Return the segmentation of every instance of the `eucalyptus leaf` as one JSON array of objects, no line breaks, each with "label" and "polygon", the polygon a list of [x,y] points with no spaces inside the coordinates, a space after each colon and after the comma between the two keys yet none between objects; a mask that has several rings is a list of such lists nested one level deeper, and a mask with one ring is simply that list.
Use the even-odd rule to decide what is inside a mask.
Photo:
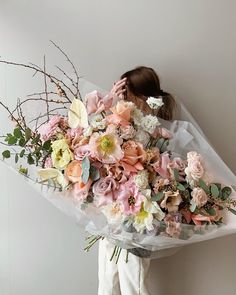
[{"label": "eucalyptus leaf", "polygon": [[23,136],[21,131],[19,127],[17,128],[15,128],[13,133],[16,138],[21,138]]},{"label": "eucalyptus leaf", "polygon": [[191,204],[190,208],[189,208],[191,212],[194,212],[196,209],[197,205],[193,202],[191,202]]},{"label": "eucalyptus leaf", "polygon": [[43,148],[48,151],[50,150],[51,146],[51,140],[48,140],[43,143]]},{"label": "eucalyptus leaf", "polygon": [[2,152],[3,157],[6,158],[10,158],[11,154],[9,150],[6,150]]},{"label": "eucalyptus leaf", "polygon": [[18,146],[24,147],[26,142],[24,138],[21,138],[18,143],[20,145]]},{"label": "eucalyptus leaf", "polygon": [[174,177],[177,182],[179,178],[179,172],[175,167],[173,170],[174,173]]},{"label": "eucalyptus leaf", "polygon": [[158,201],[157,202],[161,200],[164,196],[164,194],[161,190],[161,192],[158,192],[157,195],[156,195],[151,198],[153,202],[154,201]]},{"label": "eucalyptus leaf", "polygon": [[211,209],[206,210],[209,215],[214,216],[216,215],[216,212],[214,208],[209,208]]},{"label": "eucalyptus leaf", "polygon": [[89,178],[90,172],[90,162],[88,157],[85,157],[82,162],[82,181],[85,185],[87,183]]},{"label": "eucalyptus leaf", "polygon": [[167,148],[169,144],[169,140],[165,140],[160,149],[161,153],[165,153],[163,152],[167,151]]},{"label": "eucalyptus leaf", "polygon": [[100,175],[99,171],[96,167],[92,166],[90,168],[90,174],[91,178],[93,181],[97,181],[100,177]]},{"label": "eucalyptus leaf", "polygon": [[231,196],[232,190],[230,187],[224,187],[222,190],[222,199],[225,200],[228,198],[229,198],[230,194]]},{"label": "eucalyptus leaf", "polygon": [[210,186],[210,190],[213,197],[218,198],[219,196],[219,190],[217,186],[218,185],[212,184]]},{"label": "eucalyptus leaf", "polygon": [[14,136],[10,136],[8,139],[8,143],[9,145],[13,145],[16,144],[18,139]]},{"label": "eucalyptus leaf", "polygon": [[31,154],[29,154],[27,158],[27,161],[29,165],[31,165],[35,163],[35,162]]},{"label": "eucalyptus leaf", "polygon": [[177,189],[181,191],[185,191],[186,189],[184,185],[180,183],[177,183]]},{"label": "eucalyptus leaf", "polygon": [[25,131],[25,138],[27,142],[31,137],[32,133],[30,128],[27,128]]},{"label": "eucalyptus leaf", "polygon": [[208,187],[205,182],[201,179],[199,181],[199,185],[208,195],[210,192],[210,191]]},{"label": "eucalyptus leaf", "polygon": [[15,163],[17,163],[19,159],[19,158],[18,154],[15,154]]},{"label": "eucalyptus leaf", "polygon": [[23,157],[25,153],[25,149],[22,149],[19,155],[21,158]]}]

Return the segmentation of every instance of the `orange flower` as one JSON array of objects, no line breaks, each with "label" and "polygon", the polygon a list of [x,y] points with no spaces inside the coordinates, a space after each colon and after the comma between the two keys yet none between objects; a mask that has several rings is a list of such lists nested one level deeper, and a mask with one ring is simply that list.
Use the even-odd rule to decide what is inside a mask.
[{"label": "orange flower", "polygon": [[139,170],[143,170],[144,168],[142,164],[145,160],[146,156],[146,153],[143,148],[141,144],[131,140],[129,140],[123,144],[122,148],[124,152],[124,156],[122,159],[121,163],[125,170],[127,170],[130,172],[136,172]]},{"label": "orange flower", "polygon": [[67,179],[73,183],[79,183],[83,188],[83,182],[81,181],[82,169],[82,162],[77,160],[73,160],[73,161],[69,163],[65,171],[65,175]]},{"label": "orange flower", "polygon": [[130,125],[129,124],[129,122],[131,117],[131,113],[134,107],[132,103],[123,101],[118,101],[118,102],[115,106],[110,109],[111,110],[113,114],[108,116],[107,116],[106,120],[109,124],[113,124],[117,125],[118,124],[122,126]]}]

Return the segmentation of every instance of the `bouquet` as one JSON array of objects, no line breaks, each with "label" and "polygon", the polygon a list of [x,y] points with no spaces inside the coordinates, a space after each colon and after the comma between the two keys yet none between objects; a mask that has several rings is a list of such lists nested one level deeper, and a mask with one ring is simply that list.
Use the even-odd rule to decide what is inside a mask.
[{"label": "bouquet", "polygon": [[[184,134],[187,129],[175,128],[177,124],[171,124],[169,130],[163,126],[165,122],[155,115],[163,103],[162,98],[148,97],[147,102],[152,110],[152,114],[145,114],[133,103],[108,94],[104,95],[95,90],[82,96],[79,86],[80,79],[73,64],[65,53],[57,45],[53,43],[67,59],[72,67],[76,76],[75,81],[59,67],[64,76],[64,80],[46,72],[45,63],[43,68],[36,66],[20,64],[5,61],[1,62],[25,67],[42,74],[45,82],[44,92],[37,93],[23,101],[18,101],[15,110],[11,111],[2,101],[0,103],[8,112],[14,125],[14,130],[5,135],[3,144],[9,147],[1,152],[4,159],[14,159],[13,165],[32,183],[36,183],[42,194],[67,213],[73,215],[91,234],[87,250],[100,238],[107,237],[116,244],[115,249],[140,247],[149,250],[168,248],[214,237],[224,224],[224,216],[229,213],[236,214],[235,208],[236,204],[233,187],[217,180],[214,171],[209,169],[208,158],[192,146],[190,150]],[[39,113],[28,121],[23,109],[30,104],[42,103],[46,109],[43,114]],[[53,89],[49,90],[48,81]],[[65,81],[71,82],[71,88]],[[202,136],[198,134],[198,140]]]}]

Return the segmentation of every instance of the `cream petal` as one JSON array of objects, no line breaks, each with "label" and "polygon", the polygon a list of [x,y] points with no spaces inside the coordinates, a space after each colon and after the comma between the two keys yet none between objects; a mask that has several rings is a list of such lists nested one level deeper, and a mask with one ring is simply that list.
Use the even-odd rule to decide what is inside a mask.
[{"label": "cream petal", "polygon": [[88,116],[86,108],[82,101],[81,101],[78,99],[74,98],[74,99],[72,102],[68,112],[68,123],[70,127],[71,128],[75,128],[79,127],[86,128],[88,127]]}]

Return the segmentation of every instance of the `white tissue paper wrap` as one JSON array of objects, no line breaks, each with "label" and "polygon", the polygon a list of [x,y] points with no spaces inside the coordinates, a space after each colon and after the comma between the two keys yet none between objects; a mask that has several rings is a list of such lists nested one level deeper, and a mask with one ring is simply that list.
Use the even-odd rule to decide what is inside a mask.
[{"label": "white tissue paper wrap", "polygon": [[[105,236],[113,243],[127,249],[137,247],[153,251],[178,247],[231,234],[236,232],[236,216],[228,212],[225,213],[225,225],[218,226],[214,225],[209,225],[204,229],[199,230],[199,233],[193,232],[194,225],[182,224],[182,230],[188,237],[187,239],[181,238],[174,238],[158,235],[151,235],[129,232],[123,228],[107,224],[106,218],[92,202],[87,206],[82,205],[72,199],[67,192],[59,192],[49,188],[36,182],[37,176],[37,167],[30,167],[29,171],[30,179],[22,176],[26,181],[44,197],[53,204],[60,210],[71,217],[90,234]],[[225,185],[231,186],[233,190],[232,198],[236,198],[235,186],[236,184],[236,177],[219,156],[210,144],[200,128],[191,115],[180,102],[180,118],[184,120],[176,120],[172,122],[161,120],[162,125],[170,130],[174,135],[169,144],[169,150],[186,158],[187,151],[196,151],[203,156],[207,169],[214,177],[214,182],[219,182]],[[107,93],[95,85],[83,79],[80,79],[80,90],[82,97],[93,90],[97,90],[103,94]],[[4,161],[7,165],[18,173],[15,164],[9,161]],[[38,114],[41,111],[37,109]]]}]

